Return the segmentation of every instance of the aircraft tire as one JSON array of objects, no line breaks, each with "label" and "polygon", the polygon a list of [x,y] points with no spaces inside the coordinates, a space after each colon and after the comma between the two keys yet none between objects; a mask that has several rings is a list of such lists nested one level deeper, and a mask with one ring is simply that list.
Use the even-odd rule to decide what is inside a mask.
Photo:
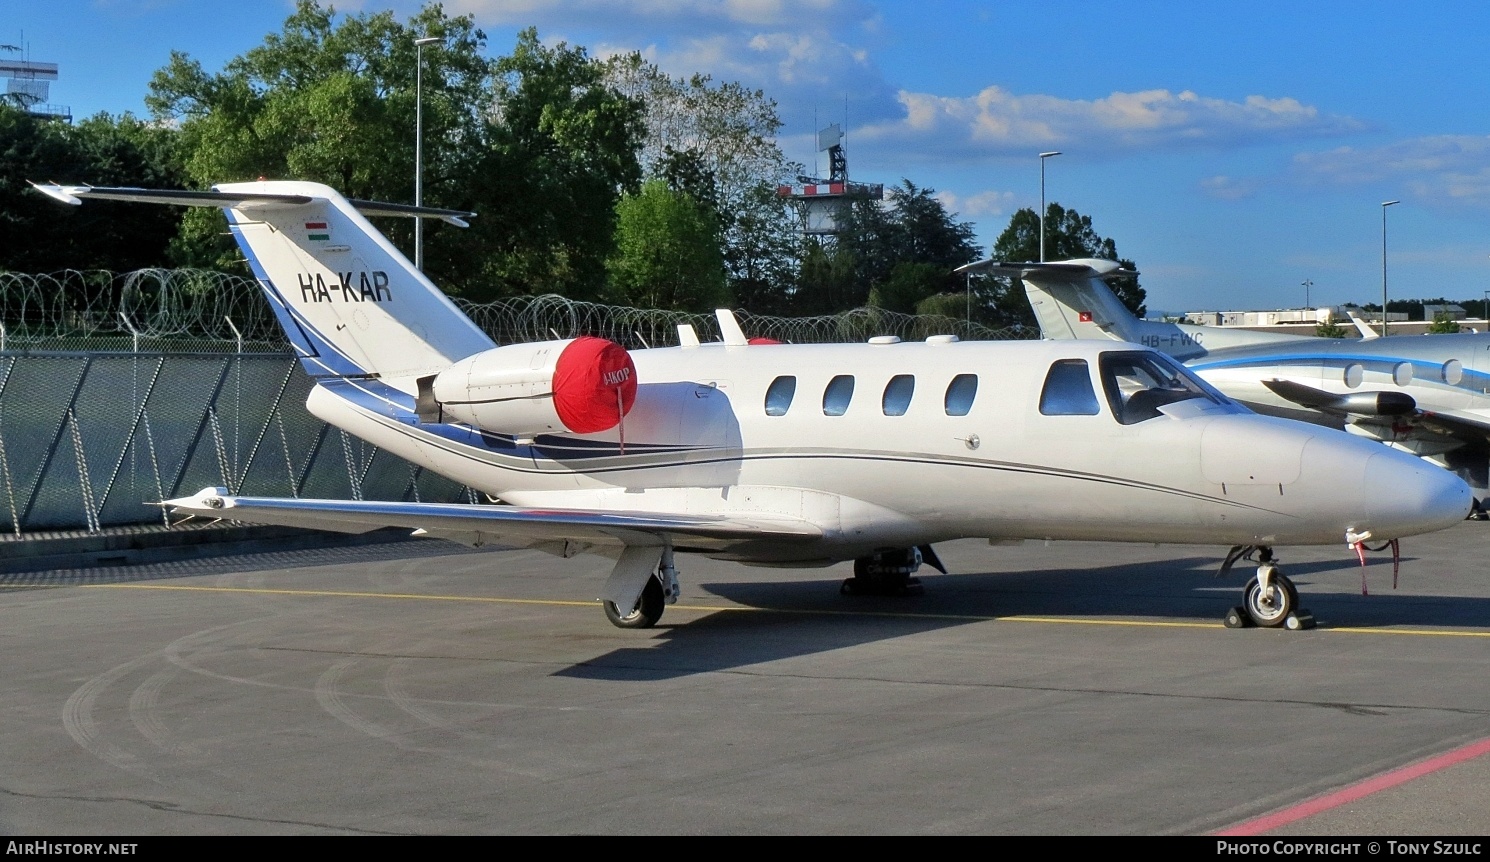
[{"label": "aircraft tire", "polygon": [[607,601],[603,602],[603,609],[608,620],[617,627],[625,629],[643,629],[652,627],[658,622],[665,608],[665,596],[661,583],[655,576],[648,580],[635,608],[623,615],[615,603]]},{"label": "aircraft tire", "polygon": [[1271,577],[1272,595],[1270,600],[1262,595],[1260,585],[1256,578],[1249,580],[1245,588],[1243,605],[1248,615],[1257,626],[1275,628],[1284,626],[1289,616],[1297,610],[1299,603],[1297,591],[1291,581],[1280,573],[1276,573]]}]

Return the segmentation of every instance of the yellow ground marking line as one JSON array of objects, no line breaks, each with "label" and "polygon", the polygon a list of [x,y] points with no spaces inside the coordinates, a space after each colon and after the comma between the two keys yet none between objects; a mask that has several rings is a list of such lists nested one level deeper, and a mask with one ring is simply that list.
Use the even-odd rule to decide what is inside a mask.
[{"label": "yellow ground marking line", "polygon": [[[674,604],[668,610],[703,613],[724,612],[753,612],[804,615],[871,616],[907,619],[946,620],[984,622],[991,621],[1128,627],[1212,629],[1225,627],[1220,623],[1093,619],[1034,616],[1007,616],[897,612],[887,611],[790,609]],[[430,594],[377,593],[372,592],[147,584],[91,584],[78,586],[87,589],[109,589],[250,594],[465,602],[566,607],[594,607],[599,601],[584,601],[545,599],[528,599]],[[1320,627],[1313,631],[1370,634],[1490,638],[1490,631],[1454,631],[1411,629]]]}]

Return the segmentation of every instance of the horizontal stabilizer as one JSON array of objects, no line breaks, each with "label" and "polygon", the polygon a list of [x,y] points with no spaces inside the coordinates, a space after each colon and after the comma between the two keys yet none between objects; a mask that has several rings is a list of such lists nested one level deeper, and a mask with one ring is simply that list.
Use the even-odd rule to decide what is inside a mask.
[{"label": "horizontal stabilizer", "polygon": [[960,274],[971,273],[988,273],[1023,277],[1031,275],[1076,281],[1080,281],[1095,277],[1100,278],[1135,276],[1139,274],[1136,269],[1124,268],[1119,262],[1105,259],[1078,259],[1056,262],[1013,262],[988,259],[964,265],[953,271]]},{"label": "horizontal stabilizer", "polygon": [[[160,190],[126,187],[99,187],[84,185],[32,184],[33,188],[61,202],[76,206],[81,205],[83,197],[137,202],[194,206],[234,207],[249,211],[256,205],[302,205],[311,203],[316,199],[309,195],[268,193],[183,190]],[[355,199],[347,199],[352,206],[365,215],[404,216],[434,218],[462,227],[468,227],[466,220],[475,216],[473,212]]]}]

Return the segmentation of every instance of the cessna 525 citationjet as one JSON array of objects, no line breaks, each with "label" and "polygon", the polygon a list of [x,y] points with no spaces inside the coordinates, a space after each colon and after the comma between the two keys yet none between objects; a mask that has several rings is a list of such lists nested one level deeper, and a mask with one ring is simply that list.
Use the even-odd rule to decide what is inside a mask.
[{"label": "cessna 525 citationjet", "polygon": [[458,223],[473,214],[352,200],[321,184],[280,181],[226,184],[201,192],[46,185],[36,188],[71,205],[88,198],[220,207],[315,387],[306,405],[314,415],[393,453],[488,494],[496,505],[250,498],[216,487],[162,505],[186,515],[357,532],[394,525],[473,546],[499,542],[538,548],[562,557],[593,551],[617,560],[600,598],[607,615],[619,627],[651,627],[677,593],[676,553],[685,552],[765,566],[816,566],[855,561],[845,592],[904,591],[922,561],[940,569],[933,543],[967,537],[1159,542],[1234,546],[1227,565],[1244,556],[1260,563],[1234,616],[1271,627],[1298,625],[1296,589],[1274,564],[1273,546],[1384,541],[1445,528],[1464,520],[1472,498],[1462,480],[1419,459],[1334,430],[1251,413],[1154,350],[1110,341],[962,342],[945,335],[910,344],[888,336],[860,344],[752,345],[729,312],[719,312],[723,342],[702,344],[691,327],[680,327],[680,346],[632,351],[593,336],[496,346],[366,220],[366,214],[435,217]]}]

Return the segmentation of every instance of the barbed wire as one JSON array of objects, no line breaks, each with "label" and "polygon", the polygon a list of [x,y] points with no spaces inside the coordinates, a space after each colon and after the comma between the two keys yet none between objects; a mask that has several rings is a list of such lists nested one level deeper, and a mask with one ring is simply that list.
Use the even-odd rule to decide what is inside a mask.
[{"label": "barbed wire", "polygon": [[[0,272],[0,349],[117,350],[287,351],[289,345],[255,279],[202,269],[147,269],[124,273],[95,270],[72,270],[43,274]],[[678,326],[686,324],[705,342],[722,339],[716,316],[658,309],[642,309],[579,301],[549,294],[476,303],[457,297],[453,302],[499,344],[592,335],[607,338],[631,348],[678,345]],[[918,341],[932,335],[951,334],[965,340],[1003,340],[1036,337],[1023,327],[991,328],[974,322],[938,315],[910,315],[873,308],[859,308],[837,314],[794,318],[735,312],[746,335],[790,343],[825,343],[863,341],[872,336],[892,335]]]}]

